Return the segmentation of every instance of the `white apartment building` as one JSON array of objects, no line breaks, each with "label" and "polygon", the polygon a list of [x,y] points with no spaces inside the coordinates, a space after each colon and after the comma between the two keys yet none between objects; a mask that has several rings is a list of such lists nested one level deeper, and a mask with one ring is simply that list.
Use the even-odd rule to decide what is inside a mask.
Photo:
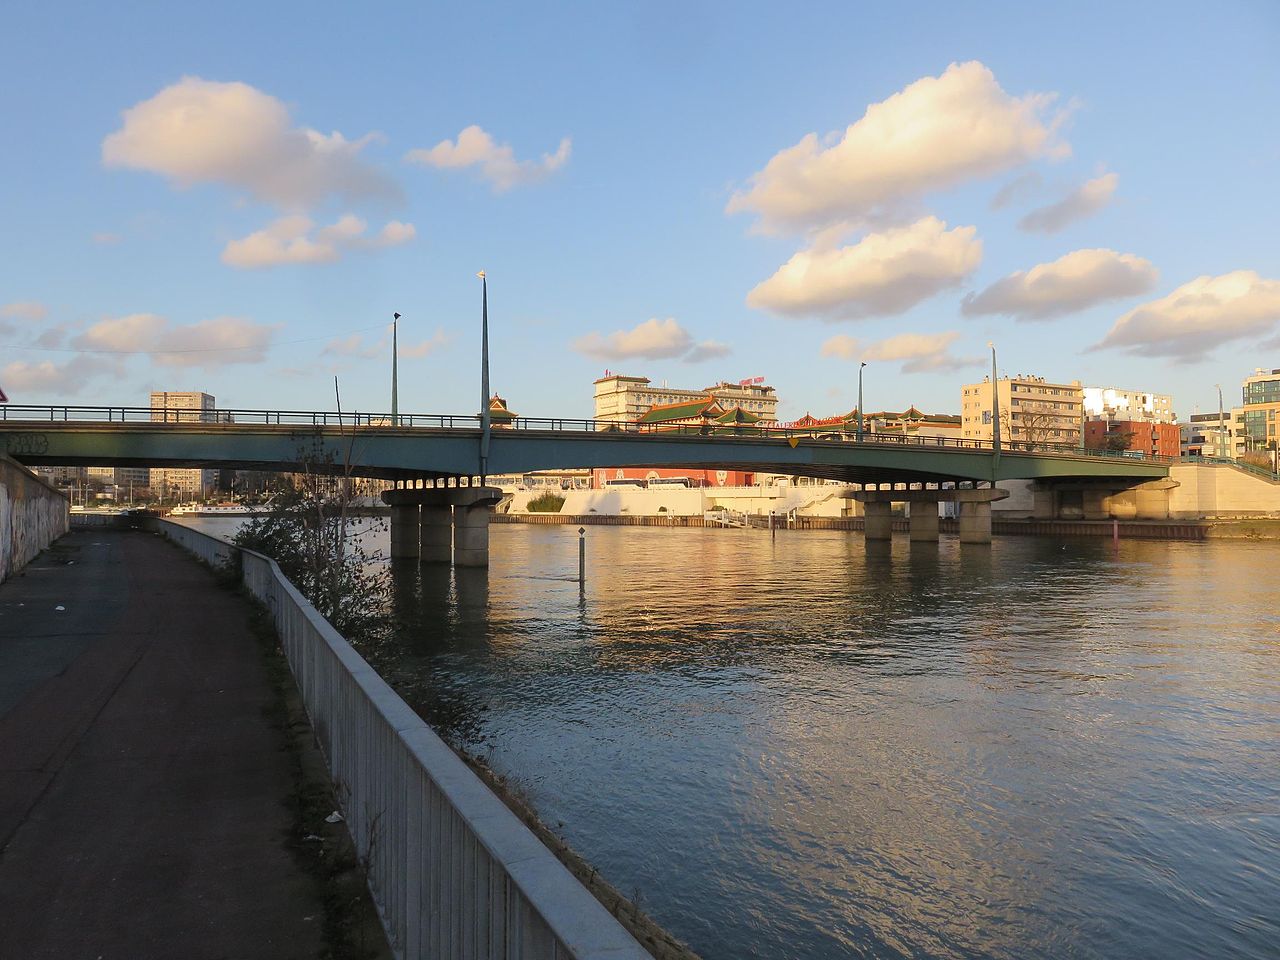
[{"label": "white apartment building", "polygon": [[[997,379],[994,392],[998,400],[1001,439],[1006,443],[1044,443],[1082,446],[1082,435],[1084,390],[1080,382],[1052,383],[1042,377],[1019,375]],[[993,388],[989,376],[983,382],[962,386],[961,439],[992,441],[993,437]]]},{"label": "white apartment building", "polygon": [[594,382],[594,420],[614,423],[634,422],[654,407],[693,401],[712,396],[726,409],[739,407],[770,423],[776,422],[778,400],[774,388],[764,384],[764,377],[759,377],[734,383],[723,381],[701,390],[693,390],[652,384],[648,378],[625,376],[606,372],[606,376]]},{"label": "white apartment building", "polygon": [[1173,424],[1178,422],[1173,409],[1171,396],[1140,391],[1132,391],[1111,387],[1084,387],[1083,392],[1084,419],[1089,420],[1109,420]]},{"label": "white apartment building", "polygon": [[[204,499],[212,492],[217,483],[219,471],[197,468],[152,468],[149,472],[148,484],[153,495],[165,499],[188,500]],[[216,422],[215,397],[204,392],[183,392],[153,391],[150,395],[151,420],[157,422]]]}]

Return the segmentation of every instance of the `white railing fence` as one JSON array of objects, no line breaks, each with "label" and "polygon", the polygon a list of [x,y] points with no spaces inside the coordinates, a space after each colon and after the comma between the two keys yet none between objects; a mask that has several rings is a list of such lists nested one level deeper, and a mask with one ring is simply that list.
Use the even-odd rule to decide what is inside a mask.
[{"label": "white railing fence", "polygon": [[368,866],[369,886],[397,958],[484,958],[488,960],[639,960],[650,955],[536,837],[322,617],[270,559],[168,521],[155,521],[155,529],[208,563],[219,567],[239,557],[244,584],[270,611],[334,783],[358,855]]}]

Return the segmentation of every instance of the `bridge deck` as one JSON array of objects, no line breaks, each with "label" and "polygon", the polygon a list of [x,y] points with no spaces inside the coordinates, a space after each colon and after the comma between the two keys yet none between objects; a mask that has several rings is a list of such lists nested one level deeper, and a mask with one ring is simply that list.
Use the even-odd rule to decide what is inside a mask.
[{"label": "bridge deck", "polygon": [[[491,431],[486,473],[493,475],[554,468],[648,466],[737,470],[809,476],[859,483],[977,481],[1046,478],[1092,478],[1140,481],[1168,477],[1168,460],[1046,444],[1005,443],[998,452],[988,442],[882,434],[848,435],[756,427],[683,427],[660,429],[647,425],[523,418]],[[475,417],[404,415],[394,424],[389,416],[280,411],[167,411],[144,408],[0,408],[0,439],[11,456],[29,465],[203,466],[293,471],[304,462],[349,466],[353,475],[393,479],[476,475],[481,472],[482,432]]]}]

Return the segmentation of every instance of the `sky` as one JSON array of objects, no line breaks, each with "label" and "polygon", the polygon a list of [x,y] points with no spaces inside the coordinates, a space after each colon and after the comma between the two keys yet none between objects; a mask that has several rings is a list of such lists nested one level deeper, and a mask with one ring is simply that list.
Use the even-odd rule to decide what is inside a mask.
[{"label": "sky", "polygon": [[1253,369],[1280,367],[1280,3],[716,4],[667,1],[629,4],[7,4],[0,8],[0,112],[7,141],[0,160],[0,386],[13,404],[146,405],[149,390],[206,390],[228,409],[334,410],[336,379],[344,410],[390,409],[390,319],[400,318],[400,412],[473,413],[480,407],[480,269],[489,277],[492,388],[526,417],[590,417],[593,380],[610,370],[690,389],[762,375],[778,391],[780,419],[841,413],[854,406],[862,361],[866,408],[959,412],[961,386],[989,372],[994,343],[1000,372],[1171,394],[1179,415],[1216,408],[1219,382],[1229,407]]}]

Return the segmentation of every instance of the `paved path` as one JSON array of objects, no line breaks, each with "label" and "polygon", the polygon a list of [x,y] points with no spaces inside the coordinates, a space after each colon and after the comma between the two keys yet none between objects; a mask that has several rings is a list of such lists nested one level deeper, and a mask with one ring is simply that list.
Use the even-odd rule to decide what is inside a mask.
[{"label": "paved path", "polygon": [[178,548],[152,535],[138,532],[83,531],[67,535],[17,577],[0,586],[0,957],[129,960],[133,958],[313,958],[321,952],[322,910],[312,883],[283,844],[292,819],[284,804],[292,786],[282,735],[263,715],[272,698],[258,646],[247,630],[248,607]]}]

